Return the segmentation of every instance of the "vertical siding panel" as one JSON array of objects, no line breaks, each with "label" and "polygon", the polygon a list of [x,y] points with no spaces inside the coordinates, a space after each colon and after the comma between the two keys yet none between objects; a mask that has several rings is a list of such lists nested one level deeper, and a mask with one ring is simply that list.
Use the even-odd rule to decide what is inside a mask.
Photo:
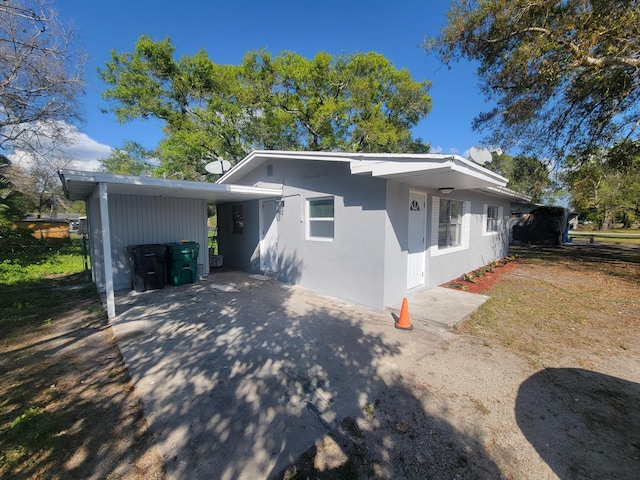
[{"label": "vertical siding panel", "polygon": [[[131,268],[129,264],[127,247],[133,245],[176,242],[185,238],[194,241],[201,245],[197,263],[206,264],[207,256],[206,201],[201,199],[193,199],[139,196],[131,195],[110,195],[109,199],[114,277],[114,287],[119,289],[131,287]],[[96,273],[100,279],[99,286],[104,289],[104,281],[101,269],[96,261]]]}]

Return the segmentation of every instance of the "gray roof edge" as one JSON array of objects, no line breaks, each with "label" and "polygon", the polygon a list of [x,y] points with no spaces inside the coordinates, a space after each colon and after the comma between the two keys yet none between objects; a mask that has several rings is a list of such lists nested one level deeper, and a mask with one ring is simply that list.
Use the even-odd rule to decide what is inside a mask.
[{"label": "gray roof edge", "polygon": [[202,182],[187,180],[178,180],[150,177],[134,176],[76,170],[62,169],[58,173],[62,182],[65,195],[68,196],[68,182],[71,181],[96,184],[100,183],[139,186],[163,187],[192,191],[251,193],[269,195],[281,195],[282,189],[229,184],[224,185],[216,183]]},{"label": "gray roof edge", "polygon": [[[255,150],[254,150],[217,180],[217,184],[228,184],[238,177],[241,178],[262,162],[271,158],[342,162],[373,161],[387,162],[396,161],[423,161],[427,160],[440,161],[452,161],[467,169],[477,171],[494,178],[498,182],[506,184],[508,179],[472,161],[455,154],[431,153],[374,153],[352,152],[308,151]],[[257,161],[261,162],[252,167]]]}]

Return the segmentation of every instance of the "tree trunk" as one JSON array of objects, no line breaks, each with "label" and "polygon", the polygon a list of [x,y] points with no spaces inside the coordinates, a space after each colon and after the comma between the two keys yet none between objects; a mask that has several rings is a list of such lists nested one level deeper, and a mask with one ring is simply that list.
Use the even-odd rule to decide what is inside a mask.
[{"label": "tree trunk", "polygon": [[602,221],[601,228],[600,228],[602,231],[610,229],[612,225],[612,214],[610,210],[609,209],[605,209],[603,223]]}]

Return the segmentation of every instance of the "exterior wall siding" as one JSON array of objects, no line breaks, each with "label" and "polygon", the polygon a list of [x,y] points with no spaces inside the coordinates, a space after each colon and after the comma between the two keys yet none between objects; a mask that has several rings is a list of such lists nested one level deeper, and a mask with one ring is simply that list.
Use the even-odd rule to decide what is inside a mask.
[{"label": "exterior wall siding", "polygon": [[[406,184],[393,181],[388,181],[386,195],[385,236],[385,254],[384,305],[390,305],[394,304],[407,295],[408,227],[408,210],[410,186]],[[426,277],[423,285],[415,287],[412,291],[429,286],[430,276],[428,265],[429,236],[426,236],[425,273]],[[429,229],[430,219],[429,214],[430,210],[427,205],[426,231]]]},{"label": "exterior wall siding", "polygon": [[59,239],[68,238],[70,235],[70,228],[67,222],[28,221],[20,221],[15,224],[16,228],[30,230],[34,238],[41,239]]},{"label": "exterior wall siding", "polygon": [[[259,201],[246,201],[217,205],[217,230],[219,254],[223,255],[223,265],[251,272],[259,272]],[[242,234],[233,233],[233,226],[232,209],[237,206],[242,207],[243,215],[243,230]]]},{"label": "exterior wall siding", "polygon": [[[483,235],[484,209],[486,204],[501,207],[502,212],[509,212],[510,205],[509,200],[473,192],[454,192],[445,198],[448,199],[469,202],[469,212],[468,247],[461,249],[432,249],[431,254],[432,284],[437,285],[442,284],[454,279],[465,273],[472,271],[494,260],[502,258],[508,254],[508,220],[504,215],[500,222],[499,232],[491,235]],[[431,234],[431,244],[437,245],[437,226],[436,224],[435,235]],[[437,196],[431,196],[431,202]],[[437,216],[432,222],[438,222]]]},{"label": "exterior wall siding", "polygon": [[89,237],[89,249],[91,264],[92,279],[99,290],[105,290],[104,260],[101,221],[101,214],[99,206],[99,200],[96,189],[93,196],[86,200]]},{"label": "exterior wall siding", "polygon": [[439,216],[437,210],[438,192],[424,189],[428,194],[426,232],[425,283],[408,291],[406,287],[407,265],[408,199],[412,186],[390,180],[387,186],[385,265],[385,305],[397,304],[405,296],[411,292],[440,285],[482,266],[493,260],[506,257],[508,249],[508,236],[507,219],[503,216],[499,233],[490,235],[483,235],[484,209],[487,204],[500,207],[502,212],[509,212],[509,200],[467,191],[454,192],[445,198],[463,202],[468,215],[463,221],[462,242],[466,247],[459,249],[437,249]]},{"label": "exterior wall siding", "polygon": [[[112,264],[114,271],[114,290],[131,288],[131,267],[129,261],[127,247],[131,245],[172,243],[182,240],[196,241],[200,245],[197,263],[204,265],[204,272],[208,273],[207,207],[205,200],[193,199],[109,194],[109,211]],[[91,218],[90,233],[92,240],[92,268],[95,268],[102,263],[102,236],[99,212],[99,200],[91,198],[88,203]],[[104,271],[99,266],[93,276],[99,290],[105,289]]]}]

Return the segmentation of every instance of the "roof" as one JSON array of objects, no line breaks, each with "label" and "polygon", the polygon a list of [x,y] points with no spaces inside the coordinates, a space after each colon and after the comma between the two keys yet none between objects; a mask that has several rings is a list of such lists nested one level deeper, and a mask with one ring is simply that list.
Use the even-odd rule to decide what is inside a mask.
[{"label": "roof", "polygon": [[123,194],[143,196],[190,198],[206,199],[209,204],[225,203],[274,197],[280,197],[282,193],[282,188],[267,188],[237,185],[224,185],[213,183],[136,176],[118,175],[106,173],[70,170],[60,170],[59,174],[66,197],[71,200],[83,200],[90,197],[99,183],[107,184],[108,192],[114,194]]},{"label": "roof", "polygon": [[60,218],[52,218],[48,217],[44,218],[32,217],[26,217],[18,221],[20,223],[59,223],[67,225],[69,221],[68,219]]},{"label": "roof", "polygon": [[396,181],[430,189],[451,188],[458,190],[480,190],[494,195],[520,199],[529,198],[506,188],[508,179],[471,161],[454,154],[407,154],[295,151],[253,151],[217,181],[218,184],[230,184],[238,181],[255,168],[273,159],[299,160],[349,163],[351,174],[372,176]]},{"label": "roof", "polygon": [[505,187],[488,187],[481,190],[484,191],[483,192],[502,197],[506,197],[512,200],[512,201],[531,202],[532,198],[531,196]]}]

